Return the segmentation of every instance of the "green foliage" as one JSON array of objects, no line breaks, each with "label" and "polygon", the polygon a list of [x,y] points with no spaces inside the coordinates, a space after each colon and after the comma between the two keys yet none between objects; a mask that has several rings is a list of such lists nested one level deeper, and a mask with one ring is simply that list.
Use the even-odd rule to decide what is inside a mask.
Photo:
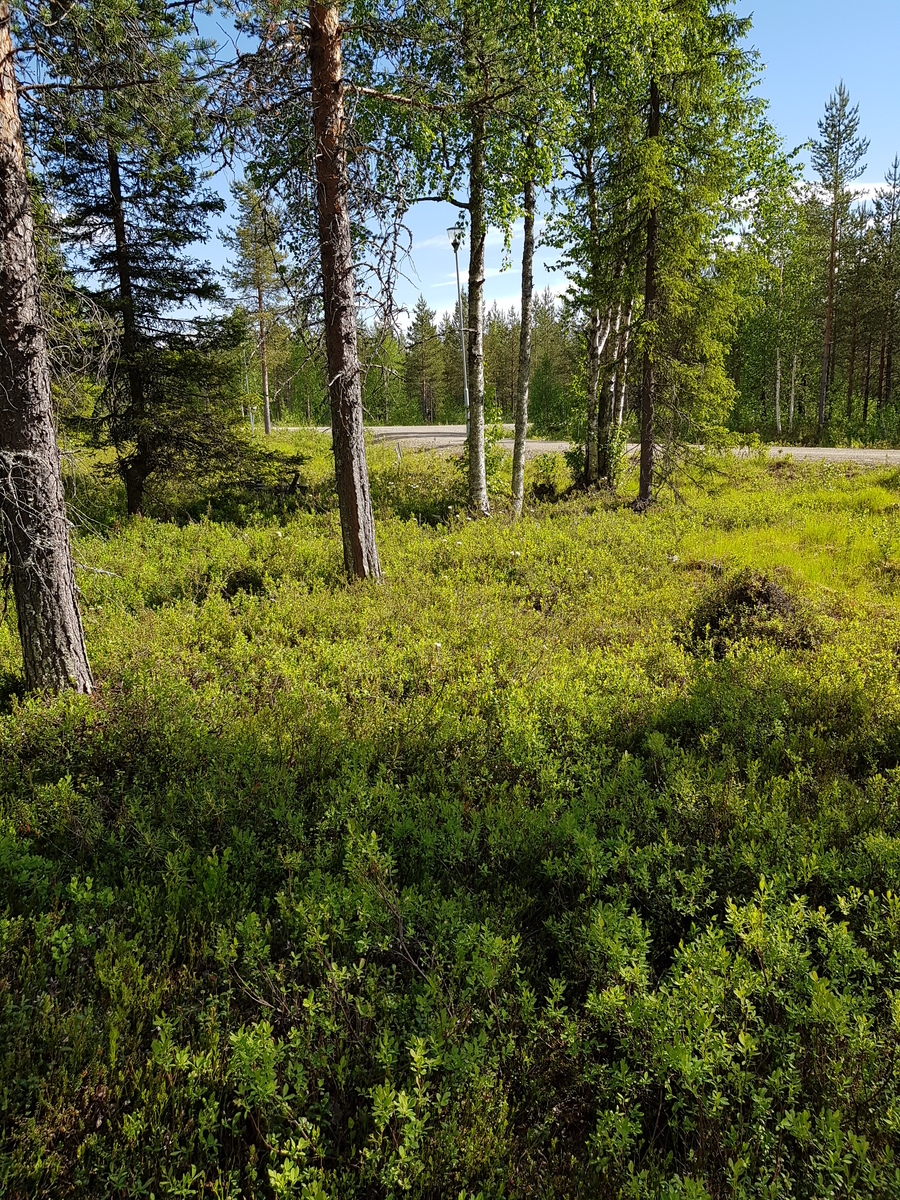
[{"label": "green foliage", "polygon": [[[508,490],[508,483],[504,477],[504,469],[511,457],[509,451],[501,444],[506,436],[503,426],[503,411],[490,394],[486,399],[484,409],[484,452],[485,472],[488,489],[492,495]],[[467,480],[469,467],[469,446],[467,441],[462,455],[455,460],[462,478]]]},{"label": "green foliage", "polygon": [[[224,526],[208,519],[168,526],[147,518],[76,538],[85,625],[99,684],[96,697],[8,698],[0,723],[0,1187],[6,1196],[455,1197],[893,1197],[898,1193],[897,1114],[900,1107],[900,696],[896,591],[884,569],[900,546],[896,475],[721,462],[714,492],[643,517],[594,495],[534,509],[513,525],[458,515],[456,470],[442,458],[369,448],[387,580],[383,588],[346,584],[327,481],[329,442],[308,435],[295,447],[322,505]],[[683,615],[747,560],[782,575],[822,628],[814,645],[742,636],[720,657],[688,652]],[[19,664],[11,614],[0,628],[0,672]]]}]

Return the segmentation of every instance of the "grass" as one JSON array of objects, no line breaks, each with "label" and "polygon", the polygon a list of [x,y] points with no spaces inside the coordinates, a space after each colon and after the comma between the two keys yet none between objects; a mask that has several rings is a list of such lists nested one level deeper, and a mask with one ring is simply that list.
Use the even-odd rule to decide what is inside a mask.
[{"label": "grass", "polygon": [[[894,1197],[900,1194],[900,638],[898,473],[717,461],[704,483],[644,518],[599,493],[530,503],[523,521],[467,519],[458,469],[447,459],[372,447],[371,464],[385,585],[345,585],[326,442],[305,434],[282,446],[259,477],[206,496],[172,489],[158,500],[169,521],[120,519],[114,488],[81,480],[76,548],[96,697],[22,698],[16,686],[19,650],[9,614],[0,630],[0,888],[0,1191],[8,1197],[482,1197]],[[785,645],[778,615],[714,655],[692,624],[697,608],[745,566],[770,573],[811,635]],[[532,465],[530,483],[566,489],[562,460]]]}]

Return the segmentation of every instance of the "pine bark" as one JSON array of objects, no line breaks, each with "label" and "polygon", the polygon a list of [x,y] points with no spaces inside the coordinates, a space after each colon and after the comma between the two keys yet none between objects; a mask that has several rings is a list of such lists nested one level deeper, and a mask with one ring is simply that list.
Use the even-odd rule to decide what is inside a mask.
[{"label": "pine bark", "polygon": [[271,435],[272,429],[268,371],[267,344],[262,283],[259,279],[257,283],[258,303],[258,319],[259,327],[261,374],[263,407],[264,425],[264,431],[267,436]]},{"label": "pine bark", "polygon": [[53,420],[48,352],[42,324],[32,212],[20,120],[8,2],[0,0],[0,305],[0,532],[8,561],[22,647],[26,685],[31,689],[56,691],[66,687],[90,694],[93,681],[84,641],[68,533],[60,468],[60,459]]},{"label": "pine bark", "polygon": [[534,301],[533,270],[535,235],[536,188],[533,180],[527,180],[524,190],[524,242],[523,246],[521,312],[518,365],[518,383],[515,410],[515,433],[512,474],[513,515],[520,516],[524,498],[524,475],[528,421],[531,362],[532,330]]},{"label": "pine bark", "polygon": [[474,113],[470,166],[470,202],[471,246],[468,279],[469,329],[469,368],[470,410],[468,454],[469,458],[469,504],[478,515],[490,516],[490,506],[486,479],[484,410],[485,398],[484,363],[484,299],[486,227],[485,212],[485,179],[486,129],[483,109],[479,106]]},{"label": "pine bark", "polygon": [[326,352],[337,490],[341,522],[345,567],[350,577],[381,579],[366,459],[349,206],[349,181],[344,139],[345,123],[341,33],[337,8],[314,2],[310,4],[309,56],[311,72],[313,117],[316,145],[316,174],[319,241],[322,265]]},{"label": "pine bark", "polygon": [[853,299],[853,312],[851,328],[850,352],[848,372],[848,385],[846,414],[848,423],[853,419],[853,404],[856,368],[856,363],[858,344],[859,276],[858,274]]},{"label": "pine bark", "polygon": [[888,284],[888,301],[886,315],[885,379],[884,390],[884,399],[886,404],[890,404],[892,389],[895,305],[896,293],[893,264],[894,256],[895,216],[892,208],[889,232],[887,262]]},{"label": "pine bark", "polygon": [[[638,508],[645,508],[653,502],[654,466],[655,371],[654,354],[654,325],[657,319],[659,216],[658,207],[654,204],[647,219],[647,240],[644,297],[644,320],[649,330],[644,351],[641,391],[641,433]],[[661,103],[658,83],[654,79],[651,84],[650,110],[648,124],[648,135],[651,140],[660,136]]]},{"label": "pine bark", "polygon": [[884,327],[882,330],[876,398],[876,409],[880,424],[882,435],[884,435],[884,417],[883,413],[884,401],[884,389],[886,358],[887,330]]},{"label": "pine bark", "polygon": [[836,268],[838,223],[839,183],[836,176],[832,207],[832,219],[826,305],[824,340],[818,407],[818,436],[821,441],[826,421],[826,400],[828,387],[832,345],[832,332],[834,311],[835,276]]},{"label": "pine bark", "polygon": [[784,268],[782,264],[779,276],[779,291],[776,340],[776,377],[775,400],[775,419],[777,436],[781,437],[782,431],[781,398],[782,384],[782,321],[784,285],[783,287]]}]

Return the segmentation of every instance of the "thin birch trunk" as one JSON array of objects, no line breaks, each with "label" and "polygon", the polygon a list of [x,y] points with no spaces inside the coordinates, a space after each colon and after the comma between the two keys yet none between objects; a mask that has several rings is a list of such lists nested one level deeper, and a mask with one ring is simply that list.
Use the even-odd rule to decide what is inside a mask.
[{"label": "thin birch trunk", "polygon": [[796,384],[798,361],[798,345],[796,337],[795,338],[792,360],[791,385],[789,407],[789,431],[793,433],[795,418]]},{"label": "thin birch trunk", "polygon": [[515,433],[512,474],[512,488],[513,512],[516,517],[521,514],[524,498],[524,475],[528,421],[534,293],[533,286],[534,230],[535,222],[536,190],[534,180],[527,180],[524,191],[524,239],[522,265],[522,286],[518,368],[518,385],[515,403]]},{"label": "thin birch trunk", "polygon": [[634,302],[633,297],[628,303],[625,314],[625,319],[620,331],[616,355],[615,406],[615,423],[621,429],[625,416],[625,409],[629,359],[629,352]]},{"label": "thin birch trunk", "polygon": [[469,327],[469,387],[470,391],[469,466],[469,504],[476,513],[487,516],[491,513],[486,479],[484,409],[485,399],[484,362],[484,298],[486,226],[485,213],[485,147],[486,135],[484,110],[479,107],[474,114],[470,166],[470,202],[471,244],[468,279]]},{"label": "thin birch trunk", "polygon": [[[644,294],[644,320],[650,331],[644,351],[641,396],[641,433],[638,507],[643,509],[653,503],[654,467],[655,373],[653,328],[657,319],[659,212],[655,203],[648,216],[645,283]],[[651,83],[648,136],[651,141],[660,137],[661,104],[658,83],[654,78]]]},{"label": "thin birch trunk", "polygon": [[612,468],[611,451],[612,432],[615,425],[615,369],[611,360],[618,343],[618,335],[622,312],[622,300],[616,305],[616,313],[614,318],[611,309],[607,315],[607,336],[601,363],[600,394],[598,408],[599,413],[598,446],[598,469],[600,478],[610,480]]},{"label": "thin birch trunk", "polygon": [[602,347],[601,318],[599,309],[592,307],[588,339],[587,430],[586,435],[585,472],[585,483],[591,487],[599,481],[599,393],[601,370]]}]

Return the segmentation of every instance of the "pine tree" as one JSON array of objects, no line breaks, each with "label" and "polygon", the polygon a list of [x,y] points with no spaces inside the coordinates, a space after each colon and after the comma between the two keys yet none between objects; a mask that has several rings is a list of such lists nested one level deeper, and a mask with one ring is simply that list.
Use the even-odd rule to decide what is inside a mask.
[{"label": "pine tree", "polygon": [[23,653],[26,683],[29,688],[57,690],[67,686],[89,694],[93,684],[80,617],[61,480],[59,452],[53,420],[50,371],[39,294],[39,283],[30,195],[18,102],[18,85],[7,0],[0,0],[0,207],[4,215],[0,245],[0,538],[9,566]]},{"label": "pine tree", "polygon": [[830,245],[826,284],[825,321],[818,403],[818,435],[821,440],[826,421],[826,406],[833,341],[833,329],[835,305],[835,292],[840,236],[850,203],[848,185],[862,175],[866,165],[862,161],[868,149],[869,140],[859,137],[859,106],[851,106],[849,93],[842,81],[827,102],[824,118],[818,122],[819,140],[812,144],[811,161],[827,194],[830,208]]},{"label": "pine tree", "polygon": [[325,321],[324,325],[337,487],[341,519],[345,567],[350,577],[381,579],[363,431],[363,403],[358,341],[352,229],[350,212],[342,49],[342,31],[337,8],[311,0],[309,11],[309,55],[315,149],[314,164]]}]

